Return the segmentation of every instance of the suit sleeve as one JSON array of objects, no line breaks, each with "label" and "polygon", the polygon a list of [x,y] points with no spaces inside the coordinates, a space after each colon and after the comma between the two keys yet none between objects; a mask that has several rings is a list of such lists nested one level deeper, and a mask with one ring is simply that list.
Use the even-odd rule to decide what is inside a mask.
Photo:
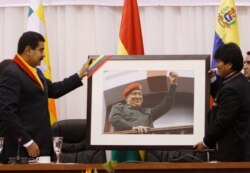
[{"label": "suit sleeve", "polygon": [[214,147],[216,143],[226,132],[230,127],[236,116],[238,116],[237,112],[240,108],[240,106],[239,102],[241,102],[240,98],[236,91],[235,90],[231,88],[226,88],[221,94],[220,92],[220,97],[218,102],[218,106],[217,111],[216,117],[210,128],[208,132],[205,136],[204,138],[204,142],[207,146],[212,147]]},{"label": "suit sleeve", "polygon": [[210,93],[213,98],[214,99],[219,88],[219,86],[221,82],[222,81],[216,80],[215,82],[211,83],[210,88]]},{"label": "suit sleeve", "polygon": [[0,114],[2,117],[2,119],[7,128],[10,133],[16,135],[13,137],[19,138],[20,136],[22,140],[22,144],[24,144],[31,140],[31,138],[23,126],[17,114],[18,114],[19,100],[21,92],[20,85],[18,81],[15,77],[13,77],[10,75],[4,75],[6,76],[1,76],[0,85],[0,96],[1,94],[0,101],[0,105],[1,111],[0,109]]},{"label": "suit sleeve", "polygon": [[78,75],[79,74],[75,74],[71,76],[67,78],[66,77],[63,81],[52,83],[50,80],[46,79],[46,80],[48,87],[48,94],[49,98],[58,98],[62,96],[79,87],[83,85],[82,81],[81,80]]}]

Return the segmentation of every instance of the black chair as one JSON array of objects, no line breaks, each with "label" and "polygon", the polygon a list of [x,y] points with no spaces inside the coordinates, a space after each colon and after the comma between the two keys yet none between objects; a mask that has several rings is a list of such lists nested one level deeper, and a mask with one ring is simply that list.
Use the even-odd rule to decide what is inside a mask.
[{"label": "black chair", "polygon": [[211,157],[213,158],[213,150],[204,151],[188,150],[178,150],[174,151],[158,150],[149,150],[145,152],[145,161],[148,162],[203,162],[210,161]]},{"label": "black chair", "polygon": [[53,136],[62,136],[63,138],[62,153],[60,157],[60,162],[63,163],[105,163],[106,161],[106,154],[104,150],[87,150],[86,147],[86,120],[84,119],[69,119],[67,120],[62,120],[57,122],[52,125]]}]

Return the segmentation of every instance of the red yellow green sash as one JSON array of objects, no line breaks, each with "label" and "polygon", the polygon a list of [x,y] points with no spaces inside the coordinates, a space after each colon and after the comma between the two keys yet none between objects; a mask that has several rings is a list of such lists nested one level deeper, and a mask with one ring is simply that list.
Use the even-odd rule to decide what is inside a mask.
[{"label": "red yellow green sash", "polygon": [[33,67],[29,67],[29,65],[25,62],[21,58],[19,55],[15,55],[15,57],[13,59],[14,62],[28,75],[37,85],[43,89],[44,89],[44,87],[38,75],[35,71],[37,70],[35,68],[33,72],[31,69]]}]

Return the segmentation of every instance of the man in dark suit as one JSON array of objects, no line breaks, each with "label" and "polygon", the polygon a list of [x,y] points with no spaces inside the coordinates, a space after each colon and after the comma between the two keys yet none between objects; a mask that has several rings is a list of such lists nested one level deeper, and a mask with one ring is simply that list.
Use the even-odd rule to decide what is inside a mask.
[{"label": "man in dark suit", "polygon": [[44,57],[44,42],[45,40],[41,34],[30,31],[24,33],[20,38],[18,44],[18,49],[17,53],[13,59],[14,63],[8,65],[1,75],[0,82],[0,115],[6,126],[4,137],[5,139],[3,152],[5,161],[8,161],[8,158],[17,156],[17,151],[19,147],[19,155],[22,157],[36,157],[41,155],[48,156],[52,154],[52,135],[48,105],[48,98],[57,98],[64,95],[78,87],[83,85],[81,79],[87,75],[89,60],[85,63],[79,73],[77,73],[67,78],[60,82],[53,83],[44,77],[41,71],[35,67],[39,66]]},{"label": "man in dark suit", "polygon": [[[6,68],[9,64],[13,63],[14,62],[10,59],[7,59],[3,60],[0,64],[0,77],[2,73]],[[4,136],[5,126],[0,116],[0,137],[3,137]]]},{"label": "man in dark suit", "polygon": [[[250,51],[248,51],[247,54],[247,56],[245,57],[243,69],[244,75],[247,77],[249,85],[249,91],[250,89]],[[246,140],[246,148],[245,157],[245,161],[250,161],[250,132],[249,130],[248,136]],[[249,122],[249,127],[250,125],[250,120]]]},{"label": "man in dark suit", "polygon": [[[3,60],[0,64],[0,77],[2,73],[6,68],[9,64],[13,63],[14,62],[10,59],[7,59]],[[1,118],[0,116],[0,137],[3,137],[4,135],[5,129],[5,125],[2,119]],[[0,154],[0,163],[2,163],[3,159],[2,152]]]},{"label": "man in dark suit", "polygon": [[215,96],[213,106],[208,117],[208,129],[206,134],[202,142],[197,143],[194,147],[198,149],[213,148],[217,148],[215,159],[221,161],[244,161],[244,153],[245,151],[244,144],[248,131],[248,121],[250,113],[250,104],[249,97],[248,82],[245,76],[241,72],[243,65],[243,57],[240,49],[235,43],[229,43],[222,46],[216,51],[215,58],[216,62],[216,66],[218,70],[218,74],[222,79],[222,81],[218,87]]},{"label": "man in dark suit", "polygon": [[248,51],[247,54],[246,58],[245,56],[244,64],[243,68],[244,74],[248,79],[249,83],[250,81],[250,51]]}]

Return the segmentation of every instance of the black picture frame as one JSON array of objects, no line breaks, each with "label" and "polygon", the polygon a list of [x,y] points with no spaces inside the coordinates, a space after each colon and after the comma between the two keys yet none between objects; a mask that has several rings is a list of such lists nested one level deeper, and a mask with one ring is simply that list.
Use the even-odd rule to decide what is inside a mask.
[{"label": "black picture frame", "polygon": [[[92,76],[88,78],[87,119],[87,138],[88,148],[99,149],[156,149],[160,147],[161,149],[180,148],[190,149],[197,142],[201,140],[205,134],[206,124],[206,118],[209,108],[209,91],[210,89],[208,72],[210,65],[210,55],[112,55],[110,59],[103,64]],[[112,126],[109,120],[109,112],[114,104],[125,104],[122,96],[122,92],[127,85],[139,81],[142,85],[142,90],[144,101],[143,107],[152,107],[160,101],[164,93],[168,92],[170,85],[168,77],[168,72],[176,71],[179,76],[174,104],[169,112],[163,115],[159,121],[154,123],[155,128],[153,132],[149,134],[137,134],[130,130],[123,132],[112,131]],[[92,55],[88,57],[94,60],[100,56]],[[155,131],[163,131],[163,133],[159,133]]]}]

